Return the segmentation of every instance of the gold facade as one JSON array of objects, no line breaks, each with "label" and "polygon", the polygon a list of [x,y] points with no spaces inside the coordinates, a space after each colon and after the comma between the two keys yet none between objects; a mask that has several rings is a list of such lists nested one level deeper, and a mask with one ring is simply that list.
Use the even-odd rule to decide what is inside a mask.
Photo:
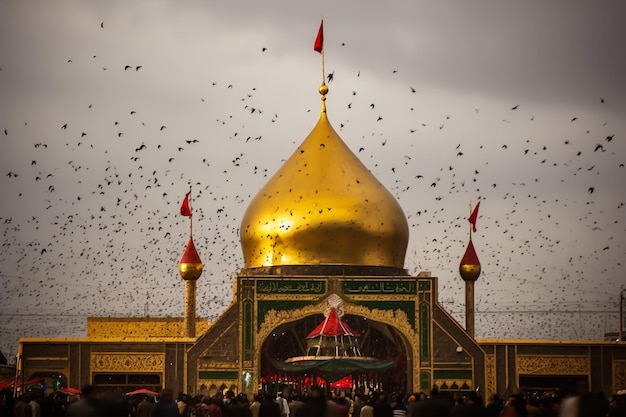
[{"label": "gold facade", "polygon": [[396,200],[389,192],[368,170],[340,138],[329,123],[326,113],[322,112],[319,122],[301,145],[251,201],[241,223],[241,242],[246,268],[287,265],[363,265],[403,267],[408,238],[408,225],[404,213]]},{"label": "gold facade", "polygon": [[516,370],[518,375],[588,375],[590,372],[590,358],[587,356],[550,356],[528,355],[519,355],[517,358],[517,368]]}]

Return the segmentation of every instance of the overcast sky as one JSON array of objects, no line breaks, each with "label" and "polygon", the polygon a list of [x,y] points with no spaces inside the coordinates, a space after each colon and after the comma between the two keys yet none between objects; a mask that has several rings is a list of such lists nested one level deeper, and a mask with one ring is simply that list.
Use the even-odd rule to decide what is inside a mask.
[{"label": "overcast sky", "polygon": [[238,233],[241,217],[252,197],[308,134],[319,118],[320,57],[312,47],[322,15],[325,23],[326,73],[334,73],[327,102],[329,119],[342,138],[399,201],[411,226],[405,267],[412,275],[427,269],[439,278],[441,303],[463,323],[463,286],[457,268],[468,238],[469,201],[482,203],[474,242],[484,270],[476,285],[478,338],[597,339],[618,327],[618,295],[626,280],[626,144],[626,24],[626,4],[622,1],[473,1],[469,2],[425,1],[192,1],[150,1],[127,2],[65,1],[5,1],[0,4],[0,180],[0,349],[8,356],[15,355],[19,336],[84,336],[86,316],[182,316],[184,284],[177,271],[186,242],[187,220],[177,214],[184,192],[193,184],[195,242],[206,269],[198,284],[198,314],[213,320],[231,303],[233,278],[243,265]]}]

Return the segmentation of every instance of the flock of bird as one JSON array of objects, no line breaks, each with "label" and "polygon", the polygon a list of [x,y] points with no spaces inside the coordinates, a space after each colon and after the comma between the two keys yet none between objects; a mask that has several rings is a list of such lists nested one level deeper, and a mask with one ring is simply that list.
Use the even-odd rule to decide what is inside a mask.
[{"label": "flock of bird", "polygon": [[[214,80],[208,74],[199,91],[186,93],[184,107],[193,109],[192,115],[165,114],[146,103],[136,105],[77,94],[51,116],[42,107],[12,111],[12,119],[0,119],[2,165],[0,219],[0,351],[15,354],[18,337],[84,335],[86,316],[182,316],[185,286],[177,271],[189,232],[188,220],[177,213],[183,197],[191,186],[194,240],[206,268],[197,289],[199,315],[214,319],[231,303],[234,277],[243,263],[238,237],[239,223],[249,201],[304,138],[317,119],[316,83],[304,78],[297,83],[311,85],[311,106],[295,109],[288,91],[275,103],[271,85],[249,85],[246,79]],[[478,336],[498,338],[599,338],[601,331],[616,328],[617,294],[626,272],[625,194],[621,182],[626,174],[626,148],[623,127],[612,120],[598,121],[596,114],[611,114],[610,101],[598,96],[581,114],[542,116],[543,109],[530,103],[457,105],[449,112],[430,107],[417,79],[384,93],[370,87],[374,77],[365,69],[352,71],[327,70],[329,119],[340,135],[378,179],[396,196],[408,217],[411,237],[405,265],[411,274],[430,269],[439,279],[440,301],[462,322],[463,284],[458,275],[458,264],[468,240],[469,205],[481,201],[481,212],[473,239],[484,269],[476,287]],[[81,62],[98,59],[96,54],[87,58],[76,56],[64,60],[68,70],[92,77],[96,71],[115,75],[106,82],[108,91],[133,85],[114,81],[126,77],[140,78],[157,70],[146,64],[116,62],[72,68]],[[407,68],[400,68],[376,76],[392,86]],[[15,77],[10,63],[3,62],[0,77]],[[266,58],[275,48],[257,47]],[[104,21],[98,30],[108,30]],[[149,99],[168,101],[164,96]]]}]

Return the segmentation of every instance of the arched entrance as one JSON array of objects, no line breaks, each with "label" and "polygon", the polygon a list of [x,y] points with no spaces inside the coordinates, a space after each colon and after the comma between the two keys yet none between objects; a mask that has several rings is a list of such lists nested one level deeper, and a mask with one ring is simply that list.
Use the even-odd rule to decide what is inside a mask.
[{"label": "arched entrance", "polygon": [[[382,390],[389,392],[411,392],[413,385],[413,348],[405,336],[396,328],[388,323],[375,320],[363,315],[353,314],[344,314],[341,320],[359,333],[359,347],[363,356],[377,359],[381,362],[394,361],[393,368],[382,371],[378,371],[372,367],[355,371],[347,375],[342,375],[335,386],[360,393]],[[316,370],[298,371],[286,371],[276,366],[276,362],[283,362],[290,358],[307,355],[308,348],[306,336],[326,318],[320,313],[306,316],[296,320],[280,324],[271,330],[263,342],[261,348],[259,377],[263,390],[274,393],[287,387],[291,391],[302,392],[307,385],[317,383],[329,385],[336,381],[337,375],[333,376],[333,380],[327,381]]]}]

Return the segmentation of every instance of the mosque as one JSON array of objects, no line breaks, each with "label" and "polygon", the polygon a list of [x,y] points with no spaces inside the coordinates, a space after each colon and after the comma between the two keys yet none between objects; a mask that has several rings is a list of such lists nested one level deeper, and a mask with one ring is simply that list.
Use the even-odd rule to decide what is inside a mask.
[{"label": "mosque", "polygon": [[214,394],[227,389],[252,394],[261,389],[301,391],[312,382],[355,391],[426,392],[435,384],[444,394],[477,391],[484,396],[520,390],[555,391],[567,378],[587,378],[592,389],[609,393],[626,388],[626,344],[604,341],[480,340],[474,338],[474,283],[480,276],[480,265],[471,241],[459,269],[466,286],[466,324],[461,326],[439,303],[438,280],[425,271],[412,277],[404,268],[409,230],[406,217],[397,201],[339,137],[328,120],[325,101],[328,88],[323,84],[319,90],[322,102],[319,121],[299,147],[250,202],[241,223],[240,236],[245,266],[235,275],[233,302],[212,324],[195,316],[195,285],[202,272],[202,263],[191,238],[180,263],[180,273],[186,284],[184,318],[88,318],[86,338],[20,339],[17,367],[19,382],[25,385],[46,383],[45,390],[94,384],[127,392],[141,387],[156,390],[168,386],[177,392]]}]

